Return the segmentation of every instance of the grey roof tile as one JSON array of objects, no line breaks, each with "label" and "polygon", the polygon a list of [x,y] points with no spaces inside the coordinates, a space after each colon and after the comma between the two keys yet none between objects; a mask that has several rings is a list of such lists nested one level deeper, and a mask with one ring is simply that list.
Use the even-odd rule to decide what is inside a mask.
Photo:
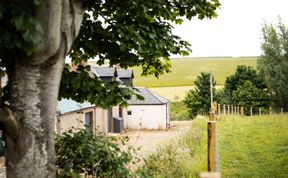
[{"label": "grey roof tile", "polygon": [[120,78],[134,78],[133,70],[131,69],[125,70],[127,69],[117,69],[119,79]]},{"label": "grey roof tile", "polygon": [[100,77],[117,77],[118,75],[117,70],[113,67],[103,67],[91,66],[91,72],[97,76]]},{"label": "grey roof tile", "polygon": [[158,105],[165,104],[169,102],[169,100],[157,94],[146,88],[138,88],[137,87],[138,91],[137,93],[144,97],[144,100],[140,100],[133,96],[131,100],[130,100],[126,102],[130,105]]}]

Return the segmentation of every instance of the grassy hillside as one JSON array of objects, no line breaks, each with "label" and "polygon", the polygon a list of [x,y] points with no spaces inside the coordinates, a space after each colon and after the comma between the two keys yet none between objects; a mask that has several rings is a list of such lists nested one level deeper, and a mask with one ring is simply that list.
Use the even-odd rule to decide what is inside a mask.
[{"label": "grassy hillside", "polygon": [[253,58],[189,58],[173,59],[171,60],[172,64],[172,72],[168,74],[163,75],[158,79],[153,76],[145,77],[141,77],[141,68],[134,68],[134,72],[135,76],[134,82],[136,86],[156,87],[181,86],[191,86],[198,75],[202,72],[207,72],[212,71],[214,75],[218,85],[223,85],[226,77],[234,73],[237,66],[242,65],[252,66],[256,69],[256,65],[257,57]]}]

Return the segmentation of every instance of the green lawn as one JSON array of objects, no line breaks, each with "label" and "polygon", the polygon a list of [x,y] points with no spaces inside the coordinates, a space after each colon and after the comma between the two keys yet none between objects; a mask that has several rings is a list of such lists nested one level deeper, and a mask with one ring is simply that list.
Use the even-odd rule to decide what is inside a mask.
[{"label": "green lawn", "polygon": [[225,81],[227,76],[232,75],[235,71],[236,67],[239,65],[243,65],[252,66],[256,69],[256,63],[257,59],[256,57],[252,58],[187,58],[173,59],[171,60],[172,66],[172,73],[162,75],[159,79],[155,78],[154,76],[144,77],[141,76],[141,68],[134,68],[135,79],[134,77],[134,84],[137,86],[153,87],[184,86],[191,86],[198,75],[202,72],[208,72],[212,71],[214,75],[218,85],[223,85]]}]

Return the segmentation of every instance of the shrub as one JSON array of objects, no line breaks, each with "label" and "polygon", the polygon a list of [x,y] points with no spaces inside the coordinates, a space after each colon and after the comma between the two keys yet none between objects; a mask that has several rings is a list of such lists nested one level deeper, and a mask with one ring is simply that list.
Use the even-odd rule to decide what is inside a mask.
[{"label": "shrub", "polygon": [[171,120],[188,120],[192,117],[189,117],[189,113],[187,109],[188,109],[185,104],[185,103],[181,101],[182,102],[171,102],[170,111],[171,109]]},{"label": "shrub", "polygon": [[243,106],[244,106],[245,113],[248,114],[250,111],[250,107],[266,107],[266,109],[269,105],[269,97],[267,92],[256,87],[253,83],[249,81],[244,81],[246,82],[242,85],[238,86],[237,90],[234,91],[233,94],[232,98],[234,102],[238,103],[238,105]]},{"label": "shrub", "polygon": [[[80,173],[85,173],[94,177],[131,177],[130,172],[126,166],[132,159],[131,153],[131,149],[128,149],[128,151],[124,151],[120,150],[119,145],[115,142],[118,141],[114,138],[110,138],[100,133],[95,134],[97,135],[92,135],[84,129],[80,129],[75,131],[72,129],[56,137],[56,142],[55,146],[57,157],[57,165],[58,169],[57,173],[58,177],[79,177]],[[120,140],[125,144],[125,139]]]}]

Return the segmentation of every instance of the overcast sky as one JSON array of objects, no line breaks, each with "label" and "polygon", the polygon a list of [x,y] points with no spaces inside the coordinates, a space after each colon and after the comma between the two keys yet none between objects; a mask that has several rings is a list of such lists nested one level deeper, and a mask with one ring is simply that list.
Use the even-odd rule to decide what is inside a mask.
[{"label": "overcast sky", "polygon": [[261,28],[264,22],[276,24],[279,16],[283,19],[284,24],[288,25],[288,0],[220,0],[221,4],[221,9],[218,10],[218,16],[216,19],[208,20],[198,20],[186,21],[180,26],[175,26],[175,33],[191,43],[193,52],[192,52],[191,56],[195,57],[204,56],[257,56],[261,54]]}]

